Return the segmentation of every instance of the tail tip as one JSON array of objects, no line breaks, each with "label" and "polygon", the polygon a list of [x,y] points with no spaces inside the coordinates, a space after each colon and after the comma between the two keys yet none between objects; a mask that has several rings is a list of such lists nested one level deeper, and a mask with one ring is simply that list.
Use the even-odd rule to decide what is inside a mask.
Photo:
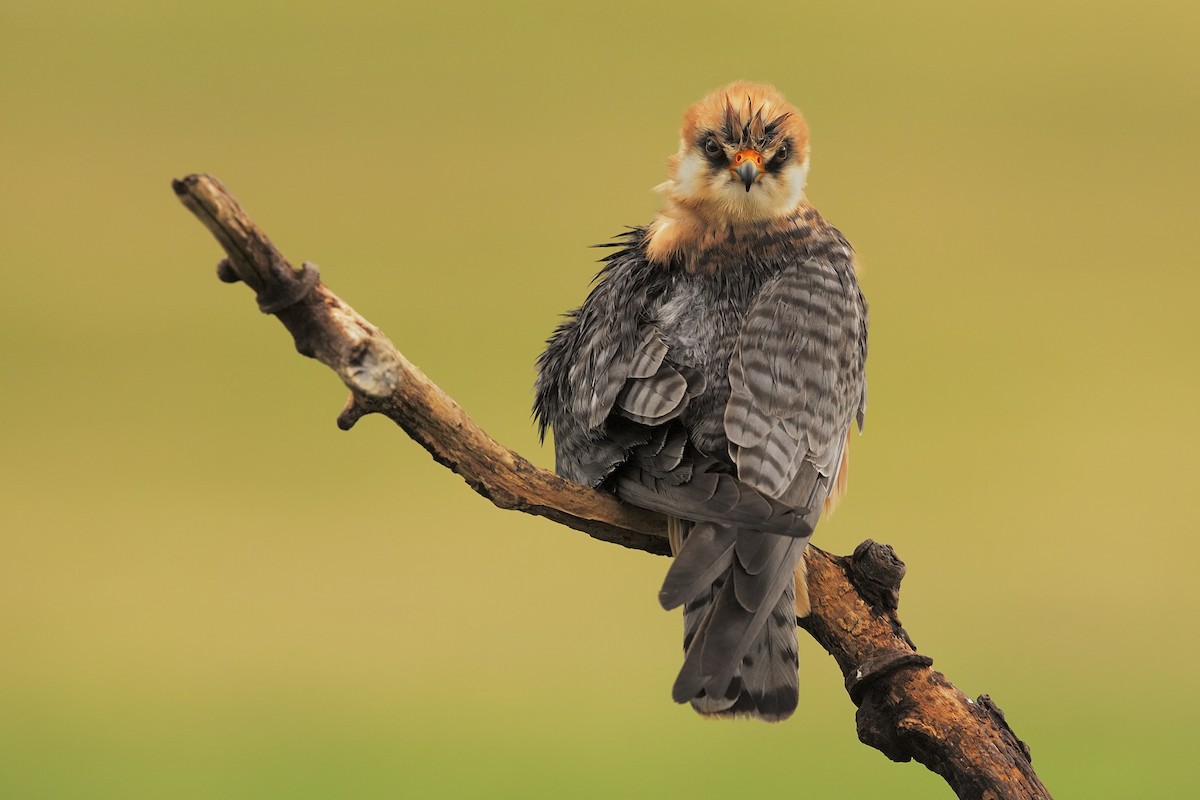
[{"label": "tail tip", "polygon": [[735,679],[724,696],[710,697],[703,688],[696,690],[677,682],[672,691],[672,696],[676,703],[689,703],[696,712],[705,717],[723,719],[740,718],[755,719],[767,722],[781,722],[791,717],[798,707],[799,692],[796,684],[782,684],[763,691],[747,691],[742,685],[740,679]]}]

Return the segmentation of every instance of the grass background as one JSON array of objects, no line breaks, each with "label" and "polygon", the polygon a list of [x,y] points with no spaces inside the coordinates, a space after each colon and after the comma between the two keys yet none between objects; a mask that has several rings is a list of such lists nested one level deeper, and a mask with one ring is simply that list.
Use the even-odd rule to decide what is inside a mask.
[{"label": "grass background", "polygon": [[713,87],[741,76],[775,82],[808,115],[814,144],[809,196],[859,249],[873,314],[868,430],[855,450],[851,498],[817,533],[820,546],[843,553],[868,536],[893,543],[910,565],[901,612],[915,640],[966,693],[991,693],[1032,748],[1040,775],[1059,797],[1180,796],[1194,788],[1194,625],[1196,538],[1196,188],[1200,95],[1197,5],[1180,2],[865,3],[495,4],[37,2],[5,0],[0,22],[0,796],[16,798],[511,797],[687,797],[779,792],[814,797],[949,797],[939,778],[861,746],[833,660],[803,641],[801,709],[783,726],[707,723],[669,702],[681,628],[654,600],[666,562],[598,543],[543,521],[495,511],[382,419],[367,419],[347,435],[332,424],[345,392],[328,371],[296,356],[278,323],[256,313],[247,290],[216,282],[217,245],[171,195],[169,179],[202,170],[221,177],[292,260],[316,260],[331,286],[375,323],[502,442],[550,466],[528,419],[534,360],[560,312],[580,302],[596,266],[588,245],[650,218],[683,107]]}]

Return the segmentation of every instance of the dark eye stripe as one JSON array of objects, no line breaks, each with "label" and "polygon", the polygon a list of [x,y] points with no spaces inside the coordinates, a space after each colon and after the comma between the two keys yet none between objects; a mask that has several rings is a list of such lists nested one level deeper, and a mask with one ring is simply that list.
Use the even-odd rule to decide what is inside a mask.
[{"label": "dark eye stripe", "polygon": [[773,173],[781,170],[788,162],[791,158],[792,154],[792,143],[790,139],[785,139],[778,147],[774,155],[766,165],[766,170]]},{"label": "dark eye stripe", "polygon": [[728,159],[724,149],[715,135],[711,132],[706,132],[699,137],[696,145],[699,150],[712,165],[717,166],[723,166],[728,163]]}]

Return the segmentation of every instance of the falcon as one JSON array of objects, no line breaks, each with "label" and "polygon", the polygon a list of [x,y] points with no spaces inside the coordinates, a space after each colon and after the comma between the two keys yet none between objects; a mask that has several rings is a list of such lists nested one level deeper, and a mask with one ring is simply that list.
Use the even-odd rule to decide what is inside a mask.
[{"label": "falcon", "polygon": [[625,502],[666,514],[673,559],[658,597],[666,610],[683,606],[685,656],[671,694],[703,715],[785,720],[798,706],[797,619],[810,611],[802,554],[820,517],[836,503],[847,487],[848,437],[855,421],[861,431],[866,399],[867,305],[858,285],[853,249],[805,198],[810,145],[805,119],[773,86],[737,81],[702,98],[684,112],[679,150],[668,159],[669,179],[658,188],[667,202],[651,223],[616,236],[592,292],[555,331],[539,359],[534,410],[541,436],[553,428],[557,473],[579,483],[613,492]]}]

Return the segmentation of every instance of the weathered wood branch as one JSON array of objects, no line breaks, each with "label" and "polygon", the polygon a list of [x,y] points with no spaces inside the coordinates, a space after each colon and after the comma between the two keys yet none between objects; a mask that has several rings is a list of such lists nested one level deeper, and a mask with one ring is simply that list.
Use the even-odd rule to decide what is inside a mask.
[{"label": "weathered wood branch", "polygon": [[[315,265],[293,268],[218,181],[206,175],[191,175],[172,184],[178,198],[215,236],[228,256],[218,266],[218,277],[227,282],[244,282],[255,291],[261,311],[275,315],[294,337],[297,351],[333,368],[352,393],[337,422],[345,430],[367,413],[380,413],[397,423],[439,462],[464,478],[471,488],[500,507],[540,515],[604,541],[657,554],[668,554],[665,517],[623,504],[610,495],[575,484],[538,468],[494,440],[473,421],[460,406],[406,359],[384,335],[319,281]],[[857,712],[858,738],[896,761],[916,760],[943,777],[961,799],[1014,800],[1051,797],[1033,770],[1027,746],[1012,732],[999,708],[985,695],[972,701],[931,666],[932,660],[918,652],[895,614],[904,565],[888,546],[866,541],[849,557],[837,557],[811,546],[805,552],[812,613],[798,622],[836,659]]]}]

